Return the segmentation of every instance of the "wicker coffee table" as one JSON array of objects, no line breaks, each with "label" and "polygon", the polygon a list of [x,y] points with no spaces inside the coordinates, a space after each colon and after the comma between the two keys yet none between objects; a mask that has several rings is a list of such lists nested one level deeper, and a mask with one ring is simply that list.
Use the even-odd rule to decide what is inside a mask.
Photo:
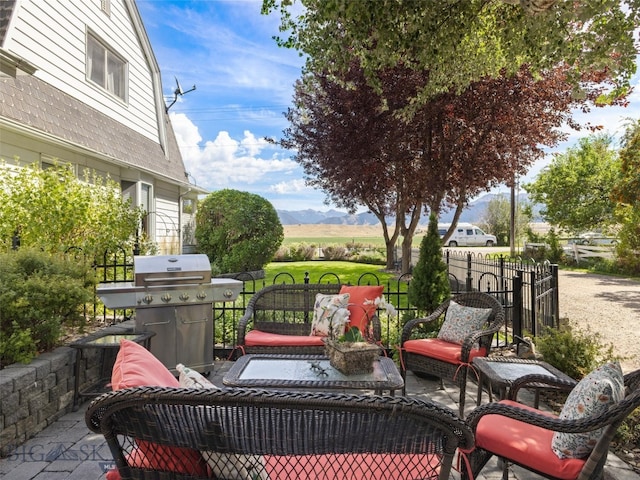
[{"label": "wicker coffee table", "polygon": [[393,397],[395,391],[403,388],[404,382],[395,364],[391,358],[381,357],[374,362],[373,372],[349,375],[345,375],[332,367],[326,357],[314,355],[271,355],[249,354],[241,357],[235,362],[223,378],[223,383],[228,386],[285,389],[324,389],[372,390],[378,395],[388,390]]},{"label": "wicker coffee table", "polygon": [[[488,390],[490,401],[492,401],[492,388],[496,388],[500,393],[500,399],[506,398],[509,389],[514,381],[528,375],[543,375],[557,378],[571,382],[576,382],[559,370],[545,362],[531,359],[523,359],[515,357],[477,357],[473,359],[473,366],[478,371],[479,379],[477,405],[480,405],[481,401],[484,380],[488,378],[489,384]],[[537,408],[539,404],[539,395],[540,389],[551,389],[550,385],[532,383],[526,387],[535,389],[535,402],[534,406]]]}]

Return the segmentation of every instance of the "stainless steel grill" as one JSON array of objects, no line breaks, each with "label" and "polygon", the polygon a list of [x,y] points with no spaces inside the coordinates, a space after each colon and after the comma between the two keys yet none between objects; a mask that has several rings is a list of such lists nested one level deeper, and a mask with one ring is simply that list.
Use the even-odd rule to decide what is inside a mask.
[{"label": "stainless steel grill", "polygon": [[101,284],[97,289],[97,294],[108,308],[136,308],[135,323],[136,332],[155,331],[155,335],[151,343],[151,352],[168,368],[174,373],[176,364],[181,363],[199,372],[210,372],[213,362],[213,302],[234,301],[242,290],[243,282],[230,279],[212,279],[209,259],[205,254],[190,255],[134,256],[134,282]]}]

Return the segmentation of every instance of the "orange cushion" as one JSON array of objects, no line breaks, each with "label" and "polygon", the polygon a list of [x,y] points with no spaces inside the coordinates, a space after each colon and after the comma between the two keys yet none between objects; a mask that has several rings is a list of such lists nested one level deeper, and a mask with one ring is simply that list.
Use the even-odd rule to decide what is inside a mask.
[{"label": "orange cushion", "polygon": [[[174,376],[161,362],[142,346],[132,341],[123,339],[113,367],[111,382],[113,390],[142,386],[179,387],[179,382]],[[139,466],[140,462],[146,462],[142,466],[160,470],[206,476],[206,466],[198,450],[187,448],[162,446],[148,441],[136,440],[138,447],[138,453],[133,460],[137,463],[130,466]]]},{"label": "orange cushion", "polygon": [[[498,456],[502,456],[510,459],[514,462],[531,468],[550,476],[568,480],[576,478],[584,465],[586,459],[560,459],[553,451],[551,447],[553,432],[542,428],[500,415],[485,415],[479,422],[475,434],[477,447],[484,449]],[[516,402],[503,399],[500,403],[511,405],[549,415],[550,414]]]},{"label": "orange cushion", "polygon": [[[285,480],[298,478],[312,480],[320,479],[345,480],[392,480],[437,479],[440,469],[440,457],[436,455],[400,454],[327,454],[290,457],[265,455],[265,464],[270,480]],[[339,467],[346,462],[353,467],[357,465],[357,471],[345,473]]]},{"label": "orange cushion", "polygon": [[[429,338],[425,339],[408,340],[403,344],[403,348],[408,352],[417,354],[431,358],[434,358],[449,363],[455,364],[461,362],[461,345],[444,341],[436,338]],[[469,356],[469,363],[473,358],[486,356],[486,349],[484,347],[477,349],[471,349]]]},{"label": "orange cushion", "polygon": [[355,286],[343,285],[340,290],[340,294],[346,293],[350,294],[348,309],[350,313],[350,327],[357,326],[364,333],[369,322],[374,315],[376,311],[375,299],[383,295],[384,286]]},{"label": "orange cushion", "polygon": [[257,330],[250,330],[245,337],[245,345],[248,346],[324,346],[323,337],[317,336],[305,335],[301,336],[297,335],[289,335],[269,333]]}]

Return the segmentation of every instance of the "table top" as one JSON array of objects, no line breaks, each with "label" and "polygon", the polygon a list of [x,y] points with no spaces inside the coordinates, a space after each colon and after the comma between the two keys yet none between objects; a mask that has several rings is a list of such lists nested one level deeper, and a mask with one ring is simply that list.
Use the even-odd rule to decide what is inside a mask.
[{"label": "table top", "polygon": [[527,375],[544,375],[566,380],[572,381],[572,379],[564,373],[547,363],[542,361],[530,359],[523,359],[515,357],[478,357],[473,359],[473,365],[483,374],[487,376],[492,383],[503,386],[510,386],[514,381]]},{"label": "table top", "polygon": [[122,339],[130,340],[140,344],[156,334],[150,331],[137,333],[129,332],[124,332],[122,333],[105,331],[107,332],[98,332],[78,340],[71,343],[70,346],[74,348],[112,348],[119,347]]},{"label": "table top", "polygon": [[233,364],[223,379],[224,385],[242,387],[303,388],[394,390],[401,389],[405,384],[392,358],[382,357],[374,361],[374,372],[345,375],[332,367],[327,357],[316,355],[272,355],[250,354],[241,357]]}]

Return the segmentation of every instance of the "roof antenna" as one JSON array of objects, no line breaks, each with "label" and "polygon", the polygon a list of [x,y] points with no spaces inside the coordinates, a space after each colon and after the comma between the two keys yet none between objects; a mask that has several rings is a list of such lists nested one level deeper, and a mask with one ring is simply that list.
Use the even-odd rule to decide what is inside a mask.
[{"label": "roof antenna", "polygon": [[177,78],[178,77],[174,77],[176,82],[176,88],[173,93],[174,93],[174,98],[172,102],[166,107],[166,111],[168,114],[169,109],[175,104],[178,98],[178,96],[181,96],[192,91],[196,90],[196,85],[195,85],[190,89],[186,91],[183,91],[183,90]]}]

